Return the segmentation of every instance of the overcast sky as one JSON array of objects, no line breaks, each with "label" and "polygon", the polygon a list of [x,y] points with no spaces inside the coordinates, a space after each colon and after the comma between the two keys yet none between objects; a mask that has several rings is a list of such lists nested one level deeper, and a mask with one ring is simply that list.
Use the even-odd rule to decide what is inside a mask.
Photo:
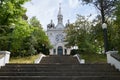
[{"label": "overcast sky", "polygon": [[48,23],[49,25],[51,18],[56,25],[57,23],[57,16],[59,8],[59,3],[61,3],[62,12],[63,16],[63,20],[64,24],[66,23],[68,19],[69,19],[71,23],[75,21],[76,19],[76,14],[80,14],[84,16],[89,16],[87,15],[93,14],[93,18],[97,13],[94,8],[95,7],[85,6],[81,5],[79,1],[78,3],[78,0],[32,0],[29,2],[25,3],[24,7],[28,8],[27,9],[27,13],[26,13],[29,18],[33,17],[31,16],[36,16],[38,20],[39,20],[42,25],[45,31],[47,27],[47,25]]}]

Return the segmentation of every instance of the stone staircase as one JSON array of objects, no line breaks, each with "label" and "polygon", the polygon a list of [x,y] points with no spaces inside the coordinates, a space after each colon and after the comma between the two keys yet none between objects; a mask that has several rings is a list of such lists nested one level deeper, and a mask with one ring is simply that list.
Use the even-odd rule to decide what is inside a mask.
[{"label": "stone staircase", "polygon": [[51,56],[43,57],[43,58],[40,63],[43,64],[79,64],[79,63],[76,57],[70,56],[61,56],[57,55],[59,56],[55,55],[57,56]]},{"label": "stone staircase", "polygon": [[0,80],[120,80],[120,72],[113,67],[108,64],[79,64],[76,58],[71,56],[51,56],[43,58],[40,64],[8,64],[0,69]]}]

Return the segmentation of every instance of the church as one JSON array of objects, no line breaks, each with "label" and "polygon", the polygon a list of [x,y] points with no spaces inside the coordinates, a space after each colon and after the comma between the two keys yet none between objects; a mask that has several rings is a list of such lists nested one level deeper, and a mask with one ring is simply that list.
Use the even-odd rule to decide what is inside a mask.
[{"label": "church", "polygon": [[[66,33],[64,32],[66,28],[65,27],[63,23],[63,16],[61,12],[61,6],[60,4],[58,13],[57,18],[58,22],[57,25],[54,24],[52,20],[51,21],[47,26],[47,31],[46,32],[48,36],[52,46],[54,47],[51,49],[50,50],[50,55],[70,55],[71,48],[67,48],[65,45],[68,43],[66,42],[65,41]],[[68,22],[69,24],[69,21]]]}]

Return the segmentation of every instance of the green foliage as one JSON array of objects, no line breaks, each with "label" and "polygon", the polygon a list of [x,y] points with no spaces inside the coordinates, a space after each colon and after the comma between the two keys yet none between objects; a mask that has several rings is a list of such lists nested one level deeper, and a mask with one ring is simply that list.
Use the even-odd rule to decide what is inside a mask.
[{"label": "green foliage", "polygon": [[49,48],[51,47],[50,42],[47,35],[46,34],[43,30],[40,23],[39,22],[36,17],[32,17],[30,20],[30,25],[34,27],[34,32],[33,30],[32,36],[34,39],[35,40],[31,43],[36,43],[34,44],[33,45],[39,54],[40,51],[41,52],[45,54],[49,54]]},{"label": "green foliage", "polygon": [[[18,28],[16,25],[16,28],[13,33],[13,40],[14,40],[12,44],[12,52],[16,53],[12,56],[18,56],[25,57],[23,56],[35,55],[36,53],[40,53],[40,52],[44,53],[46,50],[50,51],[48,50],[50,45],[50,44],[49,40],[47,36],[43,30],[41,25],[38,20],[34,17],[32,18],[31,18],[29,24],[25,22],[19,22],[21,23],[21,27],[19,23]],[[50,52],[46,52],[47,55],[48,53]]]},{"label": "green foliage", "polygon": [[[12,52],[11,56],[18,57],[16,56],[21,56],[21,57],[33,55],[40,52],[45,52],[46,50],[48,54],[49,52],[50,44],[49,40],[47,36],[43,30],[41,25],[37,18],[35,17],[31,18],[29,22],[27,21],[27,17],[25,13],[26,11],[26,10],[22,5],[29,0],[0,0],[0,50],[7,50]],[[12,28],[13,26],[14,28],[14,29]],[[15,25],[12,25],[13,24]]]},{"label": "green foliage", "polygon": [[36,17],[34,15],[30,20],[30,24],[35,27],[39,27],[42,28],[40,23]]},{"label": "green foliage", "polygon": [[[107,32],[108,36],[107,34],[108,42],[108,50],[118,50],[120,51],[120,20],[120,1],[118,0],[81,0],[87,4],[92,4],[100,11],[100,15],[97,16],[96,19],[94,19],[92,23],[88,21],[89,20],[84,17],[79,15],[78,15],[77,19],[75,23],[69,25],[69,28],[68,26],[66,32],[67,34],[66,41],[68,41],[67,47],[68,46],[73,46],[77,45],[79,47],[79,51],[77,52],[82,53],[80,52],[85,53],[102,53],[104,50],[104,45],[102,23],[107,23]],[[74,50],[73,53],[75,52]],[[114,12],[114,16],[113,14]]]},{"label": "green foliage", "polygon": [[85,59],[85,63],[93,63],[91,64],[98,63],[106,63],[107,61],[106,57],[107,59],[106,55],[102,54],[94,54],[86,53],[82,53],[84,54],[80,54],[80,57],[83,59]]},{"label": "green foliage", "polygon": [[0,0],[1,1],[0,6],[0,24],[3,25],[9,25],[10,23],[14,23],[18,21],[18,18],[22,17],[25,13],[26,11],[27,10],[20,5],[22,5],[27,1],[29,0]]},{"label": "green foliage", "polygon": [[99,10],[100,13],[98,15],[100,14],[101,18],[101,22],[104,23],[108,20],[106,19],[112,16],[114,11],[115,11],[115,4],[120,0],[83,0],[81,1],[85,4],[90,4],[94,5],[97,10]]},{"label": "green foliage", "polygon": [[67,28],[66,31],[67,35],[66,40],[68,42],[67,46],[73,46],[77,45],[79,47],[79,51],[81,52],[85,52],[96,53],[97,51],[96,50],[98,49],[95,49],[95,39],[93,39],[93,34],[91,33],[92,27],[91,23],[92,24],[89,20],[88,22],[88,18],[83,17],[85,16],[78,15],[77,18],[76,22],[74,24],[70,24]]},{"label": "green foliage", "polygon": [[120,44],[119,46],[120,42],[120,4],[119,6],[120,2],[119,0],[116,4],[116,9],[114,14],[115,18],[113,25],[114,30],[113,28],[114,33],[113,40],[112,40],[114,43],[114,49],[118,50],[120,53]]},{"label": "green foliage", "polygon": [[8,47],[11,43],[12,35],[12,31],[11,27],[13,23],[17,25],[19,22],[19,20],[21,20],[23,14],[25,14],[26,9],[21,6],[21,5],[27,1],[29,0],[0,0],[0,50],[10,50],[8,48],[10,47]]}]

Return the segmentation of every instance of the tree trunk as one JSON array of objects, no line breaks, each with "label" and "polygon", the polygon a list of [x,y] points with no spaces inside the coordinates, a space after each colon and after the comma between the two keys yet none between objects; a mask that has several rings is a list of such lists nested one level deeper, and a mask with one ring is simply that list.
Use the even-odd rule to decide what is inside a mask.
[{"label": "tree trunk", "polygon": [[105,18],[104,5],[104,0],[101,0],[100,4],[101,10],[100,9],[102,20],[102,24],[105,23]]}]

